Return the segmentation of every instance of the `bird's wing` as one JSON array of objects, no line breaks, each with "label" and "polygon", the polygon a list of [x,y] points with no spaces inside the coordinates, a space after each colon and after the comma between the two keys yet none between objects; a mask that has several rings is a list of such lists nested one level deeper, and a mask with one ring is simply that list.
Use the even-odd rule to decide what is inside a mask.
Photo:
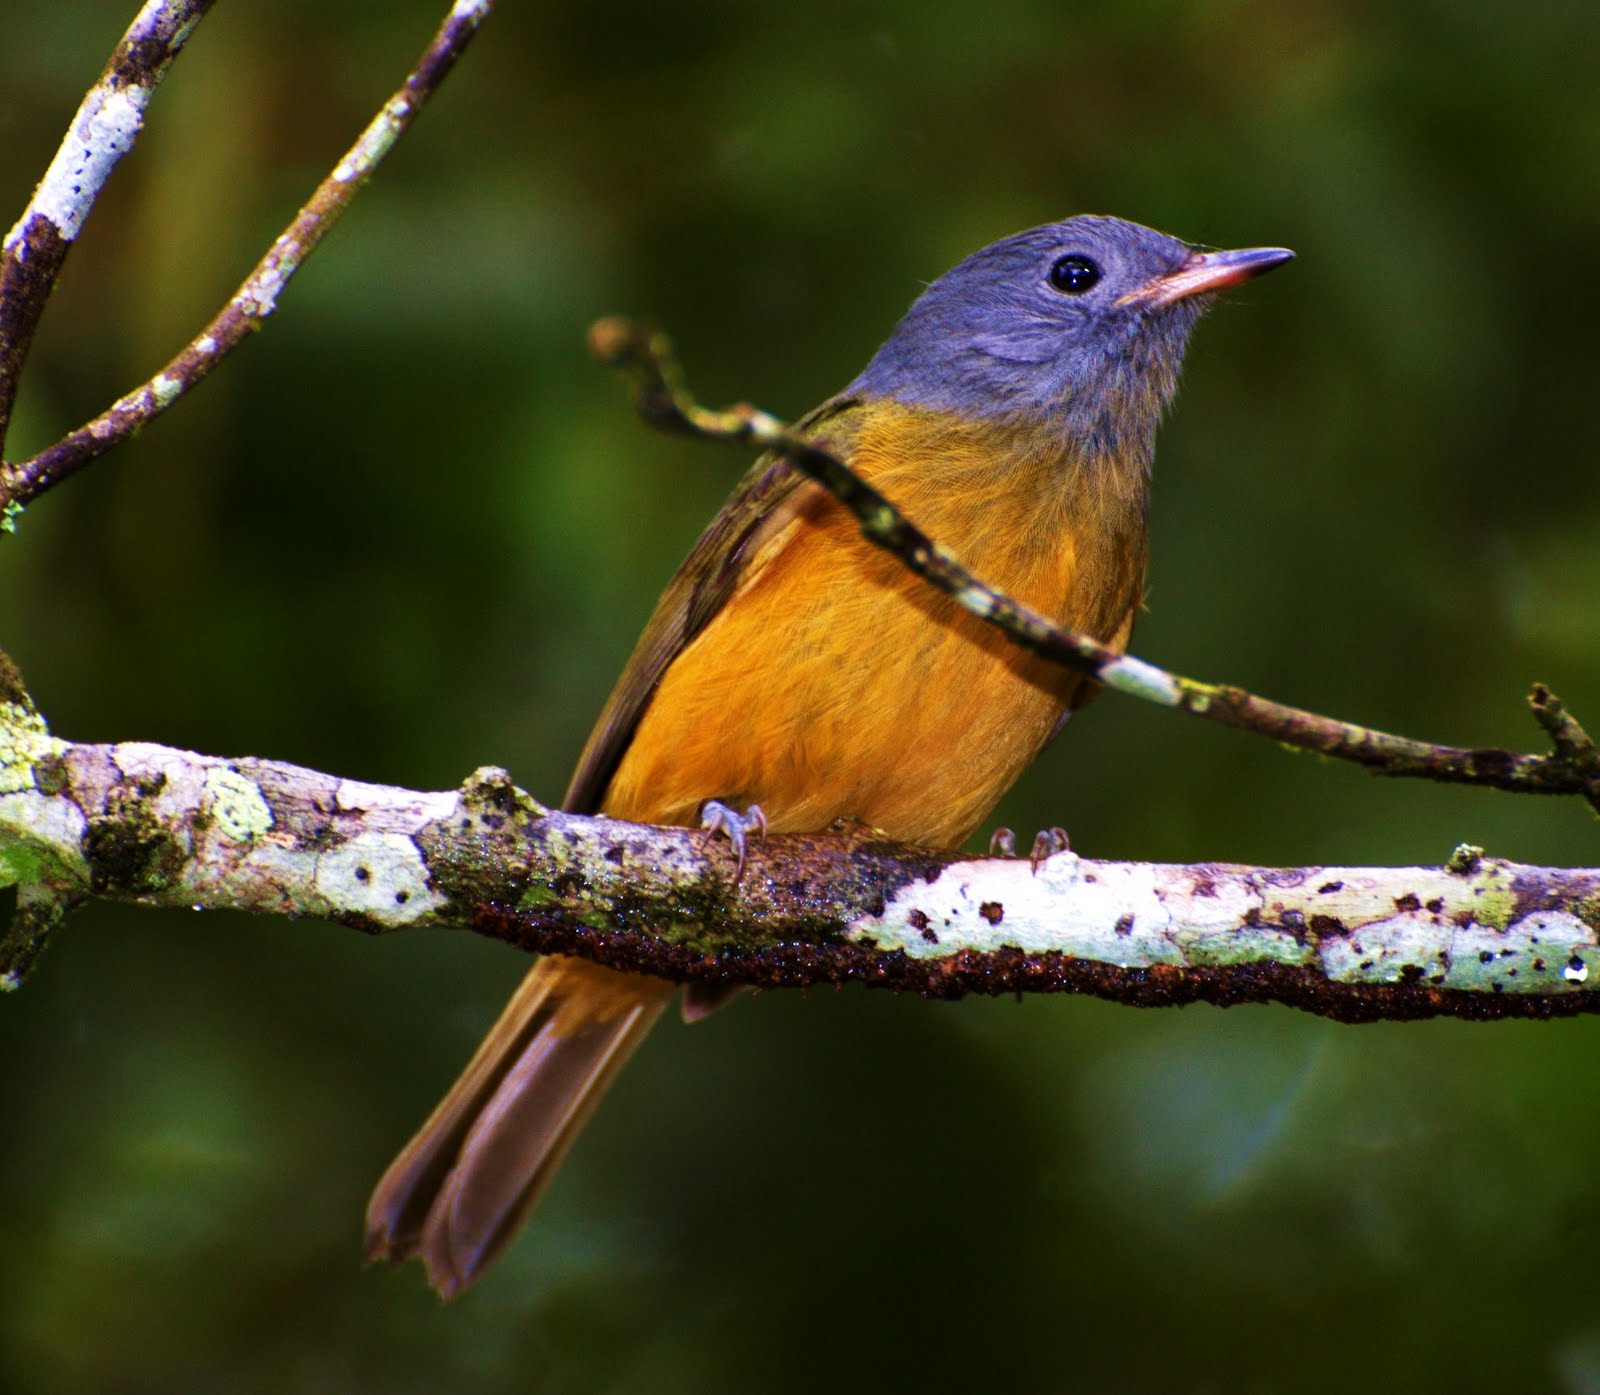
[{"label": "bird's wing", "polygon": [[[663,675],[685,648],[723,608],[763,544],[793,517],[816,486],[779,456],[768,454],[757,460],[669,582],[634,649],[583,750],[561,806],[571,813],[597,812],[609,784]],[[860,399],[842,396],[830,399],[796,424],[795,432],[822,447],[847,456],[857,428]]]}]

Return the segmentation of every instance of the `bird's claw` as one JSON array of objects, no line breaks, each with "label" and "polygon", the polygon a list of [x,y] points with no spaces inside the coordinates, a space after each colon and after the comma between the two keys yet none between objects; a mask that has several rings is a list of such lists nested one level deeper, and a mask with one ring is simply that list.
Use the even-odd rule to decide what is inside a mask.
[{"label": "bird's claw", "polygon": [[1050,857],[1060,853],[1070,851],[1070,842],[1066,829],[1056,826],[1041,831],[1036,835],[1030,854],[1031,870],[1036,874],[1041,863]]},{"label": "bird's claw", "polygon": [[[1062,852],[1070,851],[1070,841],[1066,830],[1058,826],[1040,831],[1036,836],[1029,854],[1032,870],[1036,873],[1040,864],[1050,857]],[[1016,839],[1013,830],[1007,827],[997,827],[991,835],[988,854],[992,857],[1016,857]]]},{"label": "bird's claw", "polygon": [[700,846],[703,850],[714,836],[720,833],[726,837],[737,859],[735,880],[743,875],[748,839],[753,831],[765,837],[768,827],[766,815],[759,805],[751,804],[742,815],[722,802],[713,799],[706,802],[701,811]]}]

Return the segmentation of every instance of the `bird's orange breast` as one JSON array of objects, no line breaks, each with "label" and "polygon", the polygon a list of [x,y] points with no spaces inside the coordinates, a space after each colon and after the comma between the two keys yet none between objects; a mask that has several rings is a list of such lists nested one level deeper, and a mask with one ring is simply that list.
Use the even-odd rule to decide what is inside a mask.
[{"label": "bird's orange breast", "polygon": [[[932,845],[957,844],[973,830],[1044,745],[1062,713],[1079,695],[1083,679],[1020,650],[861,537],[857,523],[826,494],[810,486],[790,498],[792,514],[771,531],[728,602],[665,672],[607,789],[604,812],[636,821],[689,824],[705,799],[762,806],[774,831],[814,831],[841,817],[858,818],[898,839]],[[1030,607],[1119,647],[1125,642],[1140,598],[1145,561],[1144,481],[1125,478],[1116,462],[1067,459],[1056,446],[921,410],[878,402],[868,413],[852,445],[851,463],[915,522],[983,578]]]}]

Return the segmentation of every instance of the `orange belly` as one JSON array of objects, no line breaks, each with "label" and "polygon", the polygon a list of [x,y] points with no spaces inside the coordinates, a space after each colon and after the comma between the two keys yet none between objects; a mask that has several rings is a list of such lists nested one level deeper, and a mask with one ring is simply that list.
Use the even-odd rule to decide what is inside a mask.
[{"label": "orange belly", "polygon": [[[610,784],[603,807],[614,818],[692,824],[705,799],[762,806],[774,831],[815,831],[842,817],[858,818],[897,839],[930,845],[958,844],[975,828],[1040,750],[1084,684],[1080,676],[1035,658],[928,586],[859,535],[858,527],[832,499],[813,491],[796,518],[766,545],[737,592],[665,673]],[[1017,471],[980,470],[945,442],[937,475],[890,436],[857,442],[852,463],[978,574],[1033,608],[1120,647],[1130,630],[1143,575],[1143,521],[1111,566],[1097,510],[1041,496],[1008,497],[1003,484],[1021,485]],[[951,488],[968,477],[989,486],[981,490]]]}]

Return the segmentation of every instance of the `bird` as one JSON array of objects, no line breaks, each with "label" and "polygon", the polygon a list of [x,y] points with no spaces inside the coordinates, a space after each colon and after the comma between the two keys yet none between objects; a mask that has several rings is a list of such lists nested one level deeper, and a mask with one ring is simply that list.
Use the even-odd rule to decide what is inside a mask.
[{"label": "bird", "polygon": [[[867,541],[841,505],[775,453],[758,458],[666,587],[579,757],[562,808],[630,821],[721,830],[742,858],[748,835],[818,831],[846,818],[904,843],[959,846],[1094,689],[1092,681],[1019,648]],[[981,578],[1062,625],[1124,651],[1141,605],[1147,568],[1150,480],[1157,428],[1175,392],[1190,330],[1218,293],[1291,260],[1287,248],[1206,249],[1118,217],[1079,215],[1018,232],[981,249],[926,286],[857,378],[796,423],[794,433],[841,458]],[[378,1182],[365,1217],[369,1260],[423,1259],[429,1283],[447,1300],[474,1283],[511,1240],[610,1082],[667,1006],[675,985],[567,956],[538,960],[447,1095]],[[692,1021],[717,1006],[726,991],[689,985],[682,1014]]]}]

